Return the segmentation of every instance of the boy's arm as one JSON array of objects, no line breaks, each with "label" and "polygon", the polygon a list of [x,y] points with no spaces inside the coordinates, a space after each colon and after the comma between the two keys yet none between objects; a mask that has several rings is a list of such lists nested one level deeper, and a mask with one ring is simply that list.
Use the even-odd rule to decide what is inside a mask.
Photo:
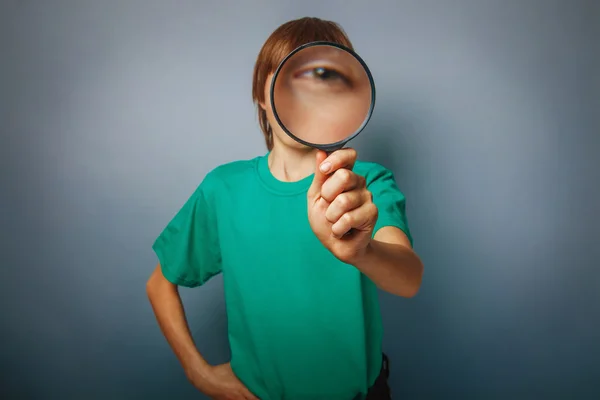
[{"label": "boy's arm", "polygon": [[413,251],[410,241],[404,232],[396,227],[386,226],[377,231],[362,256],[353,260],[352,264],[371,279],[382,290],[404,297],[412,297],[416,295],[421,285],[423,270],[423,265],[417,254]]},{"label": "boy's arm", "polygon": [[159,263],[146,284],[146,291],[161,330],[183,367],[188,378],[195,387],[212,398],[248,399],[253,400],[257,399],[238,379],[233,372],[229,363],[216,366],[212,366],[206,362],[195,346],[185,315],[184,308],[178,290],[178,286],[172,283],[165,278]]},{"label": "boy's arm", "polygon": [[211,367],[204,359],[198,351],[195,345],[186,319],[184,310],[177,286],[167,280],[162,273],[160,264],[158,265],[147,282],[146,288],[147,294],[161,330],[183,367],[187,375],[194,373],[207,376]]}]

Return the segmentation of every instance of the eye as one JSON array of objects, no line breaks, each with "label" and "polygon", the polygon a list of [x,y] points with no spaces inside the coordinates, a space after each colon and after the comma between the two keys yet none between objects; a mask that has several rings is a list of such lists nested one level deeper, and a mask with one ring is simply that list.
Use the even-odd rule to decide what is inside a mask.
[{"label": "eye", "polygon": [[334,69],[320,66],[316,67],[310,68],[301,72],[298,76],[302,78],[314,79],[320,82],[328,84],[342,84],[346,86],[351,87],[352,85],[351,81],[342,73]]},{"label": "eye", "polygon": [[343,79],[343,76],[336,71],[331,69],[327,69],[322,67],[318,67],[311,70],[313,76],[318,78],[322,80],[328,80]]}]

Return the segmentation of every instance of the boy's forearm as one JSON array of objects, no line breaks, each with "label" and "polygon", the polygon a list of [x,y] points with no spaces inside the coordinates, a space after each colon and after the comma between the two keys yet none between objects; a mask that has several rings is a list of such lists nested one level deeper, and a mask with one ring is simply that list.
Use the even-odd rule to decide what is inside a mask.
[{"label": "boy's forearm", "polygon": [[209,365],[198,351],[194,342],[186,319],[183,305],[176,286],[170,284],[165,282],[159,282],[153,285],[150,281],[147,287],[147,293],[159,325],[162,332],[186,372],[194,368],[197,372],[206,371],[208,374]]},{"label": "boy's forearm", "polygon": [[403,245],[387,243],[372,239],[364,254],[352,264],[372,280],[379,288],[390,293],[404,297],[412,297],[417,294],[421,284],[423,269],[423,265],[420,259],[412,249]]}]

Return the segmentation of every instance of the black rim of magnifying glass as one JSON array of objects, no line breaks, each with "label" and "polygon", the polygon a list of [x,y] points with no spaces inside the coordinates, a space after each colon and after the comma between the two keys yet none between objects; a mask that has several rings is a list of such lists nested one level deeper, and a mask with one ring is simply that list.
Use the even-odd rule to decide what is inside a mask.
[{"label": "black rim of magnifying glass", "polygon": [[[299,46],[287,55],[280,63],[275,71],[271,84],[270,91],[270,101],[274,116],[277,122],[286,134],[301,144],[329,152],[337,150],[341,148],[347,143],[359,135],[366,126],[370,119],[374,110],[376,94],[374,81],[371,73],[367,65],[359,55],[351,49],[345,46],[333,42],[323,41],[315,41]],[[275,100],[274,95],[276,79],[285,63],[295,54],[300,51],[309,47],[317,46],[324,45],[334,47],[345,51],[352,55],[361,65],[367,74],[371,88],[371,104],[367,116],[357,131],[348,137],[340,141],[329,144],[317,144],[308,142],[301,139],[296,136],[291,132],[287,128],[282,122],[275,107]]]}]

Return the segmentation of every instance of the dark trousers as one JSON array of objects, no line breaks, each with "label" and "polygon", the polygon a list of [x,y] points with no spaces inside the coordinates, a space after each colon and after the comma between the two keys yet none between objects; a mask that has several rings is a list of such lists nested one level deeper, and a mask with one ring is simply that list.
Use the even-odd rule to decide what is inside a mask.
[{"label": "dark trousers", "polygon": [[388,384],[389,372],[389,360],[387,356],[383,353],[383,358],[381,371],[373,386],[369,390],[366,399],[369,400],[391,400],[391,392]]}]

